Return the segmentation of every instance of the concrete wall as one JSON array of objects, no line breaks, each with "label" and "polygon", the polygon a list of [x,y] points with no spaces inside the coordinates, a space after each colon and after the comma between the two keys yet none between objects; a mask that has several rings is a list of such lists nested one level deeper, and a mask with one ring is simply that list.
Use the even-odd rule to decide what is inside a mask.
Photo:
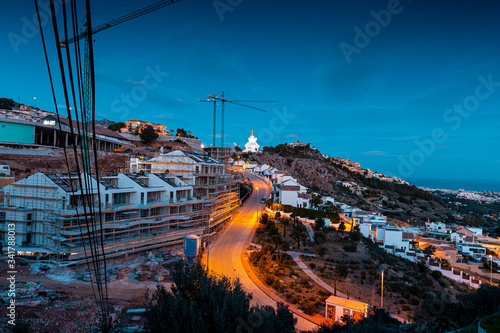
[{"label": "concrete wall", "polygon": [[36,127],[28,125],[6,122],[0,122],[0,142],[4,143],[17,143],[34,144],[35,128]]}]

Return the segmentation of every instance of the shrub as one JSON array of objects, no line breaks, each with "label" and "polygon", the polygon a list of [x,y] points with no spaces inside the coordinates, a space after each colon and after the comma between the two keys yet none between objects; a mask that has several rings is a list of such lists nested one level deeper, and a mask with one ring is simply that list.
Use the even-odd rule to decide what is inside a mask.
[{"label": "shrub", "polygon": [[399,300],[399,304],[406,304],[406,300],[402,298]]},{"label": "shrub", "polygon": [[301,296],[299,295],[295,295],[291,297],[290,302],[292,304],[298,304],[300,302]]},{"label": "shrub", "polygon": [[273,275],[267,274],[265,274],[263,278],[265,284],[272,286],[276,279]]},{"label": "shrub", "polygon": [[282,287],[280,281],[278,279],[274,279],[274,281],[272,283],[272,287],[277,290],[280,291],[281,291]]},{"label": "shrub", "polygon": [[251,252],[249,258],[250,263],[254,266],[258,266],[257,265],[262,256],[262,253],[259,251],[253,251],[255,252]]},{"label": "shrub", "polygon": [[329,296],[332,294],[328,291],[323,289],[320,289],[318,292],[319,295],[322,296]]},{"label": "shrub", "polygon": [[421,283],[422,283],[423,286],[425,286],[429,287],[433,285],[433,281],[429,278],[424,278],[426,279],[423,279]]},{"label": "shrub", "polygon": [[312,316],[312,315],[316,314],[316,308],[315,304],[312,303],[308,301],[303,301],[300,305],[303,311],[307,314]]},{"label": "shrub", "polygon": [[307,288],[311,285],[310,284],[309,282],[306,278],[302,278],[299,283],[300,283],[302,287]]},{"label": "shrub", "polygon": [[436,270],[437,271],[433,271],[432,270],[431,275],[435,280],[439,280],[443,275],[441,272]]},{"label": "shrub", "polygon": [[316,264],[314,262],[309,264],[310,269],[312,269],[312,270],[316,268]]},{"label": "shrub", "polygon": [[343,249],[347,252],[356,252],[357,250],[357,244],[355,243],[351,244],[347,244],[343,246]]},{"label": "shrub", "polygon": [[409,311],[410,310],[410,306],[408,305],[403,305],[402,308],[403,311]]},{"label": "shrub", "polygon": [[416,306],[418,306],[420,302],[418,298],[414,297],[410,299],[409,304]]}]

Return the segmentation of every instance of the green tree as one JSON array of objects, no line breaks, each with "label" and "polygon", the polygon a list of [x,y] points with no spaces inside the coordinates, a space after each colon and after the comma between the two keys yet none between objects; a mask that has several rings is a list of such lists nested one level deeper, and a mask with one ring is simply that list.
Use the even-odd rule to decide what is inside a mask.
[{"label": "green tree", "polygon": [[108,125],[108,130],[109,129],[115,132],[120,132],[121,128],[126,128],[126,124],[122,122],[118,122],[118,123],[113,124],[109,126]]},{"label": "green tree", "polygon": [[263,213],[263,215],[262,213],[259,219],[259,222],[264,225],[268,225],[267,224],[269,220],[269,215],[267,213]]},{"label": "green tree", "polygon": [[188,137],[188,133],[185,129],[181,128],[178,128],[176,132],[176,136],[181,137]]},{"label": "green tree", "polygon": [[325,226],[325,220],[323,218],[319,217],[320,218],[316,218],[315,223],[315,230],[319,231],[323,229]]},{"label": "green tree", "polygon": [[344,279],[348,277],[349,271],[349,267],[344,263],[338,263],[335,268],[334,275],[334,294],[336,297],[337,287],[337,282],[338,280],[342,281]]},{"label": "green tree", "polygon": [[234,147],[235,151],[240,152],[242,151],[242,148],[239,146],[237,145]]},{"label": "green tree", "polygon": [[352,241],[357,242],[361,240],[362,235],[360,231],[359,230],[355,230],[350,232],[349,236],[351,240]]},{"label": "green tree", "polygon": [[295,225],[291,234],[291,237],[297,242],[297,246],[300,251],[301,242],[302,243],[304,243],[308,236],[306,228],[303,224],[300,223]]},{"label": "green tree", "polygon": [[279,247],[282,241],[282,239],[280,235],[278,234],[274,234],[276,235],[271,236],[271,239],[275,245],[274,251],[272,252],[275,252],[279,250]]},{"label": "green tree", "polygon": [[313,193],[312,196],[313,197],[309,200],[312,207],[318,208],[319,206],[322,202],[322,196],[318,194],[319,195],[317,195]]},{"label": "green tree", "polygon": [[152,143],[154,141],[159,137],[159,135],[152,126],[147,126],[140,134],[141,141],[145,144],[148,145]]},{"label": "green tree", "polygon": [[289,218],[286,217],[281,219],[281,223],[283,224],[283,239],[286,239],[286,230],[291,221],[290,218]]},{"label": "green tree", "polygon": [[[230,333],[248,330],[248,328],[252,328],[254,332],[269,332],[282,331],[291,333],[295,332],[296,321],[287,307],[282,304],[278,304],[277,309],[256,306],[250,307],[252,295],[244,291],[242,286],[238,279],[232,280],[226,277],[208,273],[201,264],[188,265],[180,262],[174,271],[172,291],[167,291],[162,284],[150,295],[146,290],[145,315],[149,331],[154,333],[167,332],[179,333],[212,332]],[[251,326],[257,322],[259,324]]]},{"label": "green tree", "polygon": [[425,250],[429,250],[433,252],[434,253],[436,251],[436,247],[432,245],[429,245],[425,247]]},{"label": "green tree", "polygon": [[7,98],[3,97],[1,98],[0,99],[0,109],[4,109],[11,110],[15,107],[16,107],[20,104],[16,103],[14,100]]},{"label": "green tree", "polygon": [[341,221],[338,228],[338,231],[343,232],[346,230],[345,224],[344,221]]}]

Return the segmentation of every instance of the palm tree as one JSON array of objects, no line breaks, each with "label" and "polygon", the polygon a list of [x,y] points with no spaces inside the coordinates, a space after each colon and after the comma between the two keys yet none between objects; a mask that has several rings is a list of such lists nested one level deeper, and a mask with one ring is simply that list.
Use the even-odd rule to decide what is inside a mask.
[{"label": "palm tree", "polygon": [[286,217],[281,219],[281,223],[282,223],[284,227],[283,230],[283,239],[286,239],[286,231],[287,227],[290,223],[290,219]]}]

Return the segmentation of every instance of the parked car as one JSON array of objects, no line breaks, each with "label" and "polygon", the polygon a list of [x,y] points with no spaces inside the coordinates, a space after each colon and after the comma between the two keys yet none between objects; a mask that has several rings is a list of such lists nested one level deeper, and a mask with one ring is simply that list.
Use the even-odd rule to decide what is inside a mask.
[{"label": "parked car", "polygon": [[266,202],[266,198],[262,198],[260,201],[262,202],[260,203],[265,203]]}]

